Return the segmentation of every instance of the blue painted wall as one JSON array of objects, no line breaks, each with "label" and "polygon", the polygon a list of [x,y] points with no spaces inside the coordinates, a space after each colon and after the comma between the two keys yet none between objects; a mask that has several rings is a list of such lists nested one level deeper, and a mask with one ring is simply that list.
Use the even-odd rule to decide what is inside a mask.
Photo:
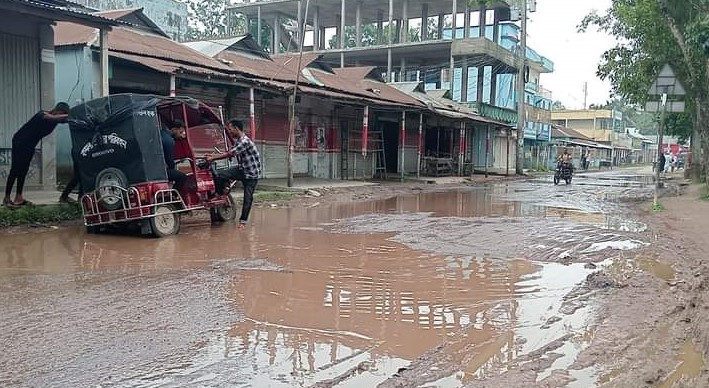
[{"label": "blue painted wall", "polygon": [[[64,101],[73,107],[93,98],[96,94],[94,90],[94,65],[90,48],[83,46],[73,46],[64,48],[57,48],[55,55],[55,95],[56,101]],[[71,149],[71,143],[68,125],[57,126],[56,133],[56,152],[58,177],[66,178],[72,172]],[[64,183],[66,179],[58,179]]]}]

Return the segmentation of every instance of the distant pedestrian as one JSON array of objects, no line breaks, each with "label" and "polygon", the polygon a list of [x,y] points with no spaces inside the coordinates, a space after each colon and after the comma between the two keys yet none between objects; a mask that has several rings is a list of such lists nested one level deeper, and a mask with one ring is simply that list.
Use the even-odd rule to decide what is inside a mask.
[{"label": "distant pedestrian", "polygon": [[243,229],[248,220],[253,201],[253,197],[258,180],[261,174],[261,163],[260,156],[253,141],[245,134],[244,130],[243,121],[232,119],[226,123],[226,128],[235,138],[235,142],[234,147],[230,151],[216,155],[206,155],[207,159],[211,161],[223,159],[236,156],[237,160],[237,166],[224,171],[219,172],[216,178],[216,186],[217,192],[221,194],[226,188],[227,182],[237,180],[242,182],[244,189],[244,194],[241,217],[239,221],[239,228]]},{"label": "distant pedestrian", "polygon": [[658,166],[658,170],[660,173],[664,173],[665,169],[666,159],[664,154],[660,154]]},{"label": "distant pedestrian", "polygon": [[[23,198],[23,191],[26,177],[28,173],[32,158],[35,152],[35,148],[42,139],[52,133],[58,124],[66,122],[70,108],[68,104],[64,102],[60,102],[50,111],[39,111],[13,135],[12,141],[11,158],[11,166],[6,185],[5,196],[3,200],[3,205],[7,207],[14,207],[26,205],[31,205],[31,203]],[[17,181],[16,193],[14,201],[11,200],[11,193],[14,186]]]}]

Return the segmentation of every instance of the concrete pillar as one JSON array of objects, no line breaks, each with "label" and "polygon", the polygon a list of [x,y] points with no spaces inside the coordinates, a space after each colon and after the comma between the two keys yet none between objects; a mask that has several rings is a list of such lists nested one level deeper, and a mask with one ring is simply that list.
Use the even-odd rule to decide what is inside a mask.
[{"label": "concrete pillar", "polygon": [[[343,30],[342,29],[339,25],[335,27],[336,31],[336,33],[335,31],[336,37],[335,48],[341,49],[343,48],[342,43]],[[336,14],[336,19],[341,19],[341,18],[340,14]]]},{"label": "concrete pillar", "polygon": [[394,32],[392,28],[393,22],[393,0],[389,0],[388,24],[387,35],[387,42],[390,47],[388,48],[387,53],[387,75],[386,79],[388,83],[392,81],[391,77],[392,71],[392,51],[391,46],[393,42],[393,34]]},{"label": "concrete pillar", "polygon": [[429,31],[428,30],[428,5],[429,4],[426,3],[422,4],[422,13],[421,17],[422,21],[421,30],[421,41],[425,41],[428,40]]},{"label": "concrete pillar", "polygon": [[341,0],[341,4],[340,25],[340,48],[344,50],[347,46],[346,41],[346,0]]},{"label": "concrete pillar", "polygon": [[486,7],[483,5],[481,5],[479,13],[479,24],[480,28],[479,33],[479,37],[485,37],[486,21]]},{"label": "concrete pillar", "polygon": [[494,15],[493,24],[493,41],[497,43],[499,43],[500,37],[499,25],[500,19],[498,10],[493,8]]},{"label": "concrete pillar", "polygon": [[101,82],[101,86],[100,90],[102,96],[107,96],[109,93],[109,78],[108,71],[109,67],[108,60],[108,30],[104,29],[100,29],[99,35],[100,53]]},{"label": "concrete pillar", "polygon": [[384,42],[383,31],[383,12],[380,10],[378,10],[377,17],[377,44],[381,44]]},{"label": "concrete pillar", "polygon": [[457,23],[457,15],[458,11],[457,6],[457,0],[453,0],[452,5],[452,39],[454,40],[456,39]]},{"label": "concrete pillar", "polygon": [[400,63],[399,82],[405,82],[406,80],[406,60],[404,56],[401,57]]},{"label": "concrete pillar", "polygon": [[313,17],[313,47],[314,51],[322,50],[321,41],[319,17],[319,8],[317,5],[314,10]]},{"label": "concrete pillar", "polygon": [[388,24],[388,26],[387,42],[391,45],[393,42],[394,35],[393,34],[394,32],[392,27],[393,25],[393,14],[394,10],[393,5],[393,0],[389,0]]},{"label": "concrete pillar", "polygon": [[400,41],[404,43],[409,41],[409,21],[408,16],[409,0],[404,0],[402,7],[402,19]]},{"label": "concrete pillar", "polygon": [[491,90],[490,97],[490,104],[492,105],[496,105],[497,101],[496,94],[497,96],[497,78],[498,74],[494,71],[494,67],[493,66],[491,77],[491,81],[490,86]]},{"label": "concrete pillar", "polygon": [[[298,27],[297,32],[295,36],[296,47],[299,47],[301,40],[301,29],[303,25],[303,7],[302,0],[299,0],[297,4],[297,19]],[[289,47],[285,49],[288,51],[291,48]]]},{"label": "concrete pillar", "polygon": [[[43,110],[51,110],[55,104],[55,61],[54,38],[54,31],[51,25],[47,24],[40,24],[39,31],[40,57],[36,60],[41,60],[39,77],[40,87],[40,105]],[[43,139],[41,143],[42,164],[41,171],[41,182],[44,190],[55,189],[56,181],[56,134],[51,134]]]},{"label": "concrete pillar", "polygon": [[361,0],[357,2],[356,7],[355,23],[356,25],[356,47],[361,47],[362,43],[362,18],[361,14],[362,8],[362,2]]},{"label": "concrete pillar", "polygon": [[257,42],[260,47],[262,44],[262,23],[261,8],[259,5],[257,8]]},{"label": "concrete pillar", "polygon": [[478,68],[477,83],[477,102],[483,102],[484,90],[485,70],[485,66],[479,66]]},{"label": "concrete pillar", "polygon": [[438,15],[438,27],[437,25],[438,33],[438,38],[439,40],[443,39],[444,19],[445,15],[441,13],[441,14]]},{"label": "concrete pillar", "polygon": [[461,90],[461,102],[468,102],[468,77],[469,75],[468,58],[464,57],[462,61]]},{"label": "concrete pillar", "polygon": [[280,51],[280,18],[277,14],[274,19],[273,29],[272,52],[274,54],[278,54]]},{"label": "concrete pillar", "polygon": [[463,38],[466,39],[470,37],[471,23],[471,13],[470,8],[468,2],[465,3],[464,26],[464,33]]},{"label": "concrete pillar", "polygon": [[171,74],[170,77],[169,96],[174,97],[176,96],[176,78],[174,74]]}]

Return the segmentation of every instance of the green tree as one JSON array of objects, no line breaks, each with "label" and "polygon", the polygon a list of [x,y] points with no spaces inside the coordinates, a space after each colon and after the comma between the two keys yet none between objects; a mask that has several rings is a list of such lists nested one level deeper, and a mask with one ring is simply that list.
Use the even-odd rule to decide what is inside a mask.
[{"label": "green tree", "polygon": [[[213,39],[233,35],[244,35],[247,31],[246,16],[239,14],[227,13],[227,7],[231,2],[228,0],[180,0],[188,5],[188,29],[186,35],[187,40]],[[228,27],[231,27],[232,31],[228,31]]]},{"label": "green tree", "polygon": [[566,108],[562,102],[557,100],[552,103],[552,110],[554,111],[565,110]]},{"label": "green tree", "polygon": [[[613,0],[611,8],[602,14],[592,13],[583,20],[580,26],[581,31],[593,26],[618,38],[618,44],[605,52],[599,65],[598,74],[602,79],[608,79],[611,83],[615,94],[634,104],[643,105],[649,98],[647,91],[662,66],[666,63],[670,64],[687,90],[687,116],[693,125],[696,150],[698,154],[694,160],[698,161],[705,176],[708,168],[709,146],[709,86],[707,79],[709,65],[704,43],[709,37],[709,0]],[[680,126],[670,126],[669,131],[678,131]]]}]

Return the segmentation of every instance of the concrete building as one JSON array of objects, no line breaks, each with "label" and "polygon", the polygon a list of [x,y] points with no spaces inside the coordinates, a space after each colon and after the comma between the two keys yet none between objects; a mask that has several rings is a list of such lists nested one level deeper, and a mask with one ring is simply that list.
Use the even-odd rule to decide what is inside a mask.
[{"label": "concrete building", "polygon": [[188,8],[186,3],[173,0],[75,0],[73,1],[95,11],[108,11],[128,9],[142,8],[145,15],[149,18],[172,39],[179,41],[183,40],[187,32],[188,24]]},{"label": "concrete building", "polygon": [[[15,132],[40,109],[50,110],[55,104],[55,69],[56,57],[54,47],[54,32],[53,25],[60,21],[66,21],[96,28],[96,37],[98,57],[97,73],[99,90],[107,78],[106,67],[100,67],[102,54],[106,46],[106,32],[113,26],[118,25],[115,21],[81,12],[73,8],[71,2],[61,1],[48,1],[0,0],[0,104],[0,186],[4,186],[10,167],[12,138]],[[36,150],[26,182],[26,189],[53,189],[56,181],[55,135],[51,134],[43,139]]]},{"label": "concrete building", "polygon": [[573,129],[577,131],[600,144],[604,144],[611,147],[612,151],[609,162],[615,165],[629,162],[633,151],[633,139],[627,134],[626,125],[622,112],[611,110],[561,110],[551,112],[551,117],[554,124]]},{"label": "concrete building", "polygon": [[[359,66],[376,66],[388,82],[422,82],[426,90],[448,90],[452,99],[468,106],[480,115],[515,127],[517,120],[517,105],[516,78],[521,67],[521,58],[518,54],[519,28],[513,20],[514,8],[510,1],[499,1],[487,7],[463,0],[391,0],[387,2],[379,0],[321,0],[305,10],[305,2],[296,0],[263,0],[233,4],[229,11],[246,15],[259,33],[263,24],[268,24],[272,35],[269,40],[272,44],[271,52],[277,53],[298,51],[300,41],[296,27],[304,19],[307,24],[303,50],[322,54],[324,60],[334,67]],[[535,145],[539,142],[549,142],[551,135],[551,94],[540,86],[541,75],[553,71],[553,63],[529,48],[526,53],[530,66],[523,72],[528,80],[525,99],[529,113],[524,135],[527,145]],[[487,136],[477,136],[473,148],[484,149]],[[264,41],[261,36],[256,35],[257,41]]]}]

